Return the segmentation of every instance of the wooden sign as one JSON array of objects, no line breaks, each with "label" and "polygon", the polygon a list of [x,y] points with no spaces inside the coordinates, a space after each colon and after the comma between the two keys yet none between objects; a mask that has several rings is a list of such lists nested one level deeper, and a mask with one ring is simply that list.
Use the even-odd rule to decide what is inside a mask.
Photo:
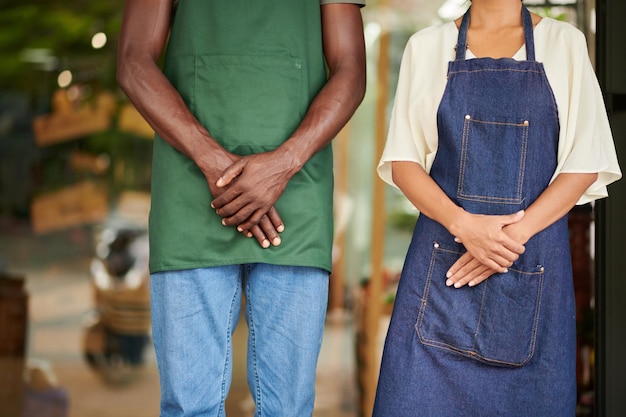
[{"label": "wooden sign", "polygon": [[57,90],[53,98],[53,112],[47,115],[36,117],[33,122],[33,127],[36,145],[47,146],[80,138],[91,134],[108,130],[111,126],[112,116],[116,108],[115,100],[110,93],[102,93],[98,96],[94,105],[84,104],[75,108],[68,98],[65,90]]},{"label": "wooden sign", "polygon": [[106,192],[91,181],[84,182],[36,197],[31,205],[31,221],[34,232],[43,233],[60,230],[79,225],[100,222],[107,218],[109,213],[108,196]]}]

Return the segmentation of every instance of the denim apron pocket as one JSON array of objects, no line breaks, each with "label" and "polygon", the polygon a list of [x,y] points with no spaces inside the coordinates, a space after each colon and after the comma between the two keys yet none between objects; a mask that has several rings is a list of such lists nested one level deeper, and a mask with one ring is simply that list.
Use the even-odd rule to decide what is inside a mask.
[{"label": "denim apron pocket", "polygon": [[529,121],[522,119],[514,120],[492,117],[479,117],[467,114],[465,118],[463,125],[457,195],[459,199],[500,204],[521,204],[525,170],[529,128]]},{"label": "denim apron pocket", "polygon": [[465,286],[461,288],[446,287],[446,272],[463,253],[453,249],[446,249],[436,242],[433,248],[419,313],[415,329],[422,344],[438,348],[488,364],[509,367],[519,367],[529,362],[534,354],[544,276],[543,266],[520,268],[515,265],[505,274],[496,274],[474,287]]}]

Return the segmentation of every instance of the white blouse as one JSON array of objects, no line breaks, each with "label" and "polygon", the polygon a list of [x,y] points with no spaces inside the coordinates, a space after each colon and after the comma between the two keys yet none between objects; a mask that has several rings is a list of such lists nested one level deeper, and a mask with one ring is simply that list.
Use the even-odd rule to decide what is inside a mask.
[{"label": "white blouse", "polygon": [[[567,23],[544,17],[534,28],[536,59],[543,64],[557,102],[560,126],[557,167],[552,180],[560,173],[599,173],[597,181],[590,187],[577,203],[582,204],[607,196],[607,185],[621,178],[621,174],[601,90],[589,58],[585,37],[578,29]],[[392,185],[391,161],[412,161],[419,164],[429,173],[437,150],[438,142],[436,115],[447,81],[447,65],[455,56],[454,48],[457,42],[458,31],[454,21],[420,30],[410,38],[404,51],[386,145],[378,166],[378,173],[383,180]],[[524,46],[513,57],[518,60],[527,59]],[[473,56],[469,50],[466,58],[470,60]]]}]

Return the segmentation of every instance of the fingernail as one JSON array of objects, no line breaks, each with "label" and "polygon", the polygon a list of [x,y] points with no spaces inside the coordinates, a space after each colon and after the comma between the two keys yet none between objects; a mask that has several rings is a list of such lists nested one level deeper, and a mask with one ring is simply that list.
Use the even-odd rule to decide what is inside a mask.
[{"label": "fingernail", "polygon": [[468,286],[471,287],[475,286],[477,284],[473,281],[472,280],[469,284],[468,282]]},{"label": "fingernail", "polygon": [[270,244],[269,240],[265,239],[262,242],[262,246],[263,248],[267,248],[271,245]]},{"label": "fingernail", "polygon": [[243,228],[240,226],[238,226],[237,229],[239,232],[243,232]]},{"label": "fingernail", "polygon": [[210,206],[212,209],[215,209],[215,207],[213,203],[211,203]]},{"label": "fingernail", "polygon": [[509,271],[507,270],[509,269],[505,268],[500,272],[502,273],[506,273]]},{"label": "fingernail", "polygon": [[217,180],[216,184],[218,187],[222,186],[223,182],[223,178],[221,177]]},{"label": "fingernail", "polygon": [[245,235],[249,238],[253,237],[253,234],[250,232],[249,232]]},{"label": "fingernail", "polygon": [[278,237],[277,237],[273,239],[273,245],[276,246],[280,245],[281,241],[282,240]]},{"label": "fingernail", "polygon": [[449,279],[446,281],[446,286],[448,286],[448,287],[453,285],[453,281]]},{"label": "fingernail", "polygon": [[278,226],[276,230],[279,232],[283,232],[285,229],[284,224],[283,226],[282,224]]},{"label": "fingernail", "polygon": [[454,284],[455,289],[456,288],[459,288],[463,285],[459,282],[458,282]]},{"label": "fingernail", "polygon": [[446,277],[449,278],[453,275],[452,274],[449,270],[446,274]]},{"label": "fingernail", "polygon": [[221,219],[223,220],[221,222],[223,226],[227,226],[225,219]]}]

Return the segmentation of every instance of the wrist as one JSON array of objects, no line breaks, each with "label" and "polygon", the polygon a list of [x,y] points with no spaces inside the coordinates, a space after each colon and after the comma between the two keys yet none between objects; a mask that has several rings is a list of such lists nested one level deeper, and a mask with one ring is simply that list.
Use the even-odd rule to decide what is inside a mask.
[{"label": "wrist", "polygon": [[463,225],[467,223],[468,219],[471,215],[470,213],[466,211],[461,207],[454,205],[447,215],[445,217],[442,224],[454,237],[459,237],[463,234],[463,230],[467,229]]},{"label": "wrist", "polygon": [[293,146],[287,141],[274,151],[276,154],[277,160],[283,167],[284,173],[285,171],[289,179],[290,178],[302,169],[308,160],[309,159],[302,150],[295,146]]},{"label": "wrist", "polygon": [[527,224],[522,220],[520,222],[508,225],[503,228],[503,231],[510,237],[518,243],[523,245],[527,243],[533,235],[533,234],[529,229]]},{"label": "wrist", "polygon": [[221,147],[202,146],[195,154],[193,160],[207,178],[216,181],[220,177],[227,168],[237,161],[241,159],[239,156],[232,154]]}]

